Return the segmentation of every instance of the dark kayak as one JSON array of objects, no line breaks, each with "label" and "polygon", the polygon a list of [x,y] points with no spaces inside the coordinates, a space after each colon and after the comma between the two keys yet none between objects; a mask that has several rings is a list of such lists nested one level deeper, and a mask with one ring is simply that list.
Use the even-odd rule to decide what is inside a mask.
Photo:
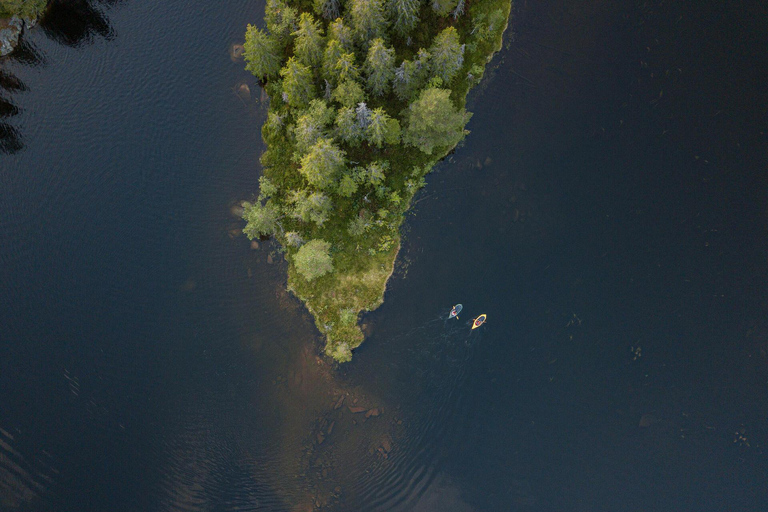
[{"label": "dark kayak", "polygon": [[454,306],[453,307],[450,313],[449,318],[450,319],[455,317],[458,318],[458,314],[462,311],[463,307],[462,304],[458,304]]}]

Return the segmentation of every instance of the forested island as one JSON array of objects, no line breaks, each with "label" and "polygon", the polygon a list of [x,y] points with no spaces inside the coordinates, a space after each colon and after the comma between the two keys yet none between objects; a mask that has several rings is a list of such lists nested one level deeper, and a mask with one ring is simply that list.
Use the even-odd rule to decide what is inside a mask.
[{"label": "forested island", "polygon": [[511,0],[288,0],[268,0],[265,13],[266,30],[248,25],[245,44],[246,68],[261,80],[270,98],[268,116],[261,133],[268,147],[261,158],[263,168],[257,200],[244,204],[245,233],[250,239],[272,236],[280,242],[288,262],[288,286],[306,305],[326,339],[326,353],[341,363],[349,360],[364,337],[358,325],[359,313],[380,306],[400,245],[399,228],[416,192],[425,185],[424,176],[464,138],[470,114],[465,109],[466,94],[482,77],[488,60],[499,50],[511,8]]}]

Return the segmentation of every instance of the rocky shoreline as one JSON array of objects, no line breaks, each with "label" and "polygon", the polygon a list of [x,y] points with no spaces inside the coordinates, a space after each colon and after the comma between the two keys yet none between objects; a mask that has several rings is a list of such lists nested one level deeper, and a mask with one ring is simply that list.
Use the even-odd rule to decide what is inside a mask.
[{"label": "rocky shoreline", "polygon": [[18,16],[13,16],[10,18],[0,18],[0,57],[4,57],[10,54],[18,45],[22,34],[25,30],[30,29],[36,25],[37,20],[24,19]]}]

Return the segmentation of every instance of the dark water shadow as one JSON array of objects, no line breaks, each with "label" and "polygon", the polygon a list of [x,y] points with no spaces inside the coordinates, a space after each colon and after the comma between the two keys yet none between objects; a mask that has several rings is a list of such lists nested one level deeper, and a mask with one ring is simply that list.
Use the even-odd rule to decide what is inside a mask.
[{"label": "dark water shadow", "polygon": [[[119,3],[123,0],[53,0],[49,5],[45,13],[38,23],[48,38],[60,44],[71,47],[79,47],[93,43],[98,37],[110,41],[114,39],[115,33],[104,10],[98,5],[111,6]],[[21,130],[9,121],[14,117],[23,111],[13,103],[13,94],[27,91],[28,87],[17,77],[9,71],[0,70],[0,133],[0,152],[7,154],[17,153],[25,147]],[[6,60],[34,67],[46,65],[45,58],[41,51],[26,39],[23,32],[18,45]]]}]

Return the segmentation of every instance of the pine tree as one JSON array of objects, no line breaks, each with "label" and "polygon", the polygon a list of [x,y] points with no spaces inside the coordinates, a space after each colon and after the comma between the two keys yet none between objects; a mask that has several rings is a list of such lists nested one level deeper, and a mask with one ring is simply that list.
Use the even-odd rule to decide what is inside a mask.
[{"label": "pine tree", "polygon": [[460,44],[458,33],[454,27],[448,27],[442,31],[436,36],[430,49],[432,58],[431,63],[432,75],[441,78],[445,84],[449,83],[460,69],[463,63],[464,46]]},{"label": "pine tree", "polygon": [[471,115],[463,109],[456,109],[450,99],[450,89],[429,88],[422,91],[417,100],[410,105],[405,114],[406,127],[403,134],[403,142],[416,147],[426,154],[431,154],[435,148],[449,147],[458,143],[468,132],[463,129]]},{"label": "pine tree", "polygon": [[310,68],[300,63],[296,58],[292,56],[288,60],[286,64],[280,71],[280,75],[283,79],[282,85],[284,100],[290,105],[294,107],[302,107],[308,104],[315,96],[312,73]]},{"label": "pine tree", "polygon": [[337,84],[338,75],[336,69],[336,65],[340,58],[343,52],[343,49],[340,43],[336,40],[330,39],[324,50],[322,68],[324,78],[332,84]]},{"label": "pine tree", "polygon": [[393,30],[402,37],[406,37],[411,32],[418,22],[419,18],[420,0],[386,0],[387,8],[390,20],[393,26]]},{"label": "pine tree", "polygon": [[249,24],[247,27],[244,46],[244,58],[247,63],[246,69],[262,80],[275,76],[279,72],[282,53],[276,40],[265,32]]},{"label": "pine tree", "polygon": [[334,120],[335,114],[334,110],[328,107],[324,100],[316,99],[310,102],[309,108],[304,111],[298,118],[293,128],[293,132],[296,144],[296,151],[298,155],[302,156],[308,152],[311,147],[321,138],[327,135],[326,127]]},{"label": "pine tree", "polygon": [[367,48],[369,42],[376,38],[382,38],[385,36],[386,24],[383,7],[382,0],[349,0],[350,8],[349,14],[351,21],[351,26],[354,38],[362,48]]},{"label": "pine tree", "polygon": [[298,29],[292,34],[295,38],[294,52],[301,62],[307,66],[312,67],[318,66],[321,62],[323,57],[323,52],[324,40],[321,27],[318,21],[316,21],[310,13],[301,13],[298,23]]},{"label": "pine tree", "polygon": [[359,79],[359,71],[355,63],[355,57],[353,53],[342,53],[336,63],[334,70],[336,74],[337,83],[349,80],[355,81]]},{"label": "pine tree", "polygon": [[328,24],[328,35],[329,39],[338,41],[346,52],[354,52],[354,45],[352,32],[350,28],[344,24],[343,19],[339,18]]},{"label": "pine tree", "polygon": [[265,11],[265,20],[268,31],[273,36],[280,46],[284,47],[291,41],[291,35],[297,28],[297,23],[298,15],[296,9],[290,7],[282,0],[268,0]]},{"label": "pine tree", "polygon": [[387,115],[383,108],[378,108],[371,111],[370,122],[365,131],[367,139],[371,144],[379,148],[384,144],[398,144],[400,137],[400,126],[397,120],[393,119]]},{"label": "pine tree", "polygon": [[334,144],[331,139],[325,138],[320,138],[309,150],[309,152],[301,158],[301,164],[299,170],[311,185],[319,189],[325,189],[332,186],[345,165],[345,153]]},{"label": "pine tree", "polygon": [[290,215],[297,219],[307,223],[312,222],[321,227],[330,217],[333,206],[329,197],[322,193],[318,192],[311,192],[305,189],[303,190],[294,190],[288,198],[288,202],[291,206]]},{"label": "pine tree", "polygon": [[359,124],[357,115],[354,108],[346,107],[339,110],[335,121],[336,131],[336,136],[351,147],[355,147],[359,145],[362,140],[364,135],[364,131]]},{"label": "pine tree", "polygon": [[349,80],[345,80],[339,84],[332,94],[332,99],[345,107],[354,107],[365,99],[365,94],[361,85],[355,81]]},{"label": "pine tree", "polygon": [[456,7],[459,0],[432,0],[431,4],[434,11],[440,16],[445,16],[452,11]]},{"label": "pine tree", "polygon": [[339,0],[314,0],[313,5],[315,12],[318,16],[321,16],[327,20],[336,20],[340,15],[340,4]]},{"label": "pine tree", "polygon": [[388,89],[394,75],[394,58],[395,52],[393,48],[387,48],[381,38],[376,38],[372,42],[367,54],[367,58],[365,64],[365,69],[367,76],[367,87],[374,95],[379,96],[383,95]]},{"label": "pine tree", "polygon": [[429,75],[431,55],[425,49],[420,49],[418,53],[415,61],[404,60],[402,64],[395,71],[393,82],[393,86],[395,93],[401,101],[410,102],[416,95],[420,89],[426,85]]}]

